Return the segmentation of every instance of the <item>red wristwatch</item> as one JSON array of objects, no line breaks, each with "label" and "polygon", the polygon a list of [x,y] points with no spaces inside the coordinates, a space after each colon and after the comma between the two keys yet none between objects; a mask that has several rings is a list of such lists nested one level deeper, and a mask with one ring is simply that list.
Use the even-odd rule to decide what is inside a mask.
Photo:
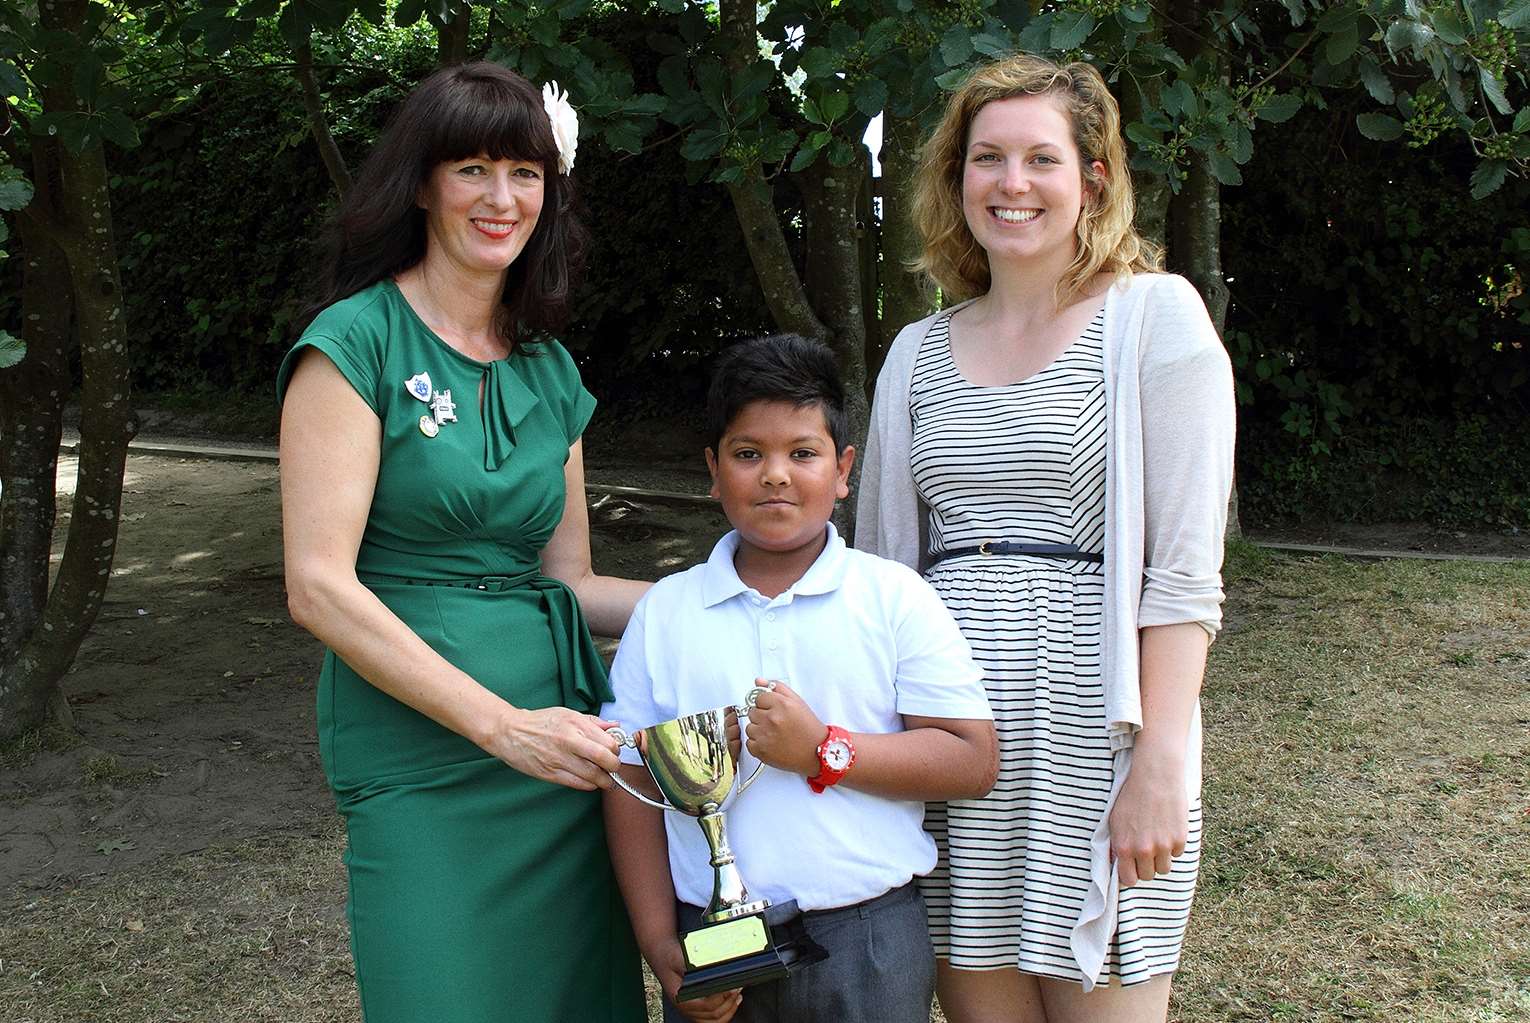
[{"label": "red wristwatch", "polygon": [[826,788],[839,782],[852,767],[856,758],[856,751],[848,732],[839,726],[829,725],[826,737],[816,750],[820,766],[819,774],[806,780],[814,793],[822,793]]}]

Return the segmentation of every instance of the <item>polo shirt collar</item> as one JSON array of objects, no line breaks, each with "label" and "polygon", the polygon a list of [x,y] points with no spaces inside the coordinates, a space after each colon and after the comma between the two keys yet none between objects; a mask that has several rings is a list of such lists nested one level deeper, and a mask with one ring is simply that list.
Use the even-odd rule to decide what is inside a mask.
[{"label": "polo shirt collar", "polygon": [[[718,541],[703,568],[702,591],[704,606],[710,607],[752,590],[739,577],[733,561],[739,545],[739,534],[734,529]],[[834,591],[841,585],[845,572],[847,557],[846,545],[831,521],[826,526],[828,536],[824,549],[800,579],[776,600],[789,596],[819,595]]]}]

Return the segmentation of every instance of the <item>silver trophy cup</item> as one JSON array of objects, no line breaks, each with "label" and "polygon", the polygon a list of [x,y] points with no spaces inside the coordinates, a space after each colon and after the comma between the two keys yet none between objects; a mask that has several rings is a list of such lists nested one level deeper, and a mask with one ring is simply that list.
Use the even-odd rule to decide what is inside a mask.
[{"label": "silver trophy cup", "polygon": [[687,969],[676,997],[679,1002],[783,977],[792,966],[821,960],[828,955],[806,935],[794,900],[773,907],[768,899],[752,899],[728,843],[724,812],[758,776],[764,765],[759,763],[742,783],[727,742],[728,715],[747,718],[760,693],[774,689],[774,683],[752,688],[741,706],[725,706],[681,717],[629,733],[616,726],[608,732],[624,746],[638,751],[663,800],[655,800],[643,795],[616,774],[611,776],[626,792],[652,807],[696,818],[708,844],[714,877],[712,896],[702,916],[703,925],[681,937]]},{"label": "silver trophy cup", "polygon": [[759,763],[741,785],[727,742],[728,713],[746,717],[754,707],[759,693],[769,688],[752,687],[742,705],[720,707],[670,720],[630,734],[618,727],[608,730],[623,746],[638,750],[664,801],[656,801],[640,793],[616,774],[611,777],[627,792],[650,806],[696,818],[708,843],[714,875],[713,893],[702,919],[711,924],[759,913],[769,906],[768,900],[751,900],[728,843],[724,811],[758,776],[763,765]]}]

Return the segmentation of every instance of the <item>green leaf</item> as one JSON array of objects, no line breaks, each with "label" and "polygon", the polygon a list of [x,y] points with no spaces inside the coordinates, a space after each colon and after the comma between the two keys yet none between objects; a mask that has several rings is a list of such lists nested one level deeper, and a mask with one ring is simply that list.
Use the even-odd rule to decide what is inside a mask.
[{"label": "green leaf", "polygon": [[1120,9],[1119,14],[1126,21],[1138,24],[1145,24],[1149,20],[1152,10],[1149,3],[1124,3]]},{"label": "green leaf", "polygon": [[1342,64],[1354,53],[1358,46],[1359,38],[1357,20],[1351,18],[1328,37],[1325,47],[1325,58],[1330,65]]},{"label": "green leaf", "polygon": [[863,50],[868,57],[876,57],[892,49],[895,45],[900,28],[898,19],[887,17],[874,22],[867,30],[863,39]]},{"label": "green leaf", "polygon": [[690,88],[687,63],[683,57],[673,55],[660,62],[657,72],[657,79],[665,94],[673,98],[680,98],[690,94]]},{"label": "green leaf", "polygon": [[820,79],[832,77],[837,69],[838,63],[833,52],[824,47],[816,46],[808,49],[801,59],[800,66],[810,79]]},{"label": "green leaf", "polygon": [[628,121],[622,121],[609,126],[604,133],[604,137],[607,144],[613,150],[635,153],[641,153],[643,133],[641,128],[636,122]]},{"label": "green leaf", "polygon": [[880,79],[865,79],[857,85],[854,98],[856,109],[867,117],[874,117],[881,112],[886,103],[888,92],[887,83]]},{"label": "green leaf", "polygon": [[1530,0],[1511,0],[1503,6],[1498,16],[1499,23],[1506,28],[1516,30],[1530,28]]},{"label": "green leaf", "polygon": [[958,24],[950,27],[940,40],[939,46],[942,58],[948,67],[956,67],[966,62],[974,53],[974,46],[970,30],[964,25]]},{"label": "green leaf", "polygon": [[1517,133],[1522,133],[1530,131],[1530,105],[1518,111],[1513,122],[1512,130]]},{"label": "green leaf", "polygon": [[733,96],[736,101],[746,100],[763,92],[775,80],[776,66],[771,60],[761,59],[735,75],[733,82]]},{"label": "green leaf", "polygon": [[702,161],[712,159],[722,151],[727,139],[727,134],[713,129],[701,129],[688,134],[681,147],[680,152],[683,158],[689,161]]},{"label": "green leaf", "polygon": [[1502,114],[1507,115],[1514,113],[1514,108],[1505,95],[1503,83],[1486,68],[1479,68],[1480,79],[1484,93],[1493,106]]},{"label": "green leaf", "polygon": [[98,119],[100,131],[104,138],[123,149],[137,148],[140,141],[138,128],[134,121],[122,112],[112,109],[101,115]]},{"label": "green leaf", "polygon": [[0,329],[0,369],[12,368],[24,359],[26,352],[25,342],[6,331]]},{"label": "green leaf", "polygon": [[936,84],[944,91],[953,92],[962,85],[969,75],[969,70],[965,68],[956,68],[939,75],[935,80]]},{"label": "green leaf", "polygon": [[1086,11],[1066,11],[1060,13],[1052,24],[1050,41],[1053,48],[1060,50],[1071,50],[1079,47],[1086,41],[1096,24],[1094,16]]},{"label": "green leaf", "polygon": [[991,57],[1006,57],[1014,52],[1014,45],[1010,39],[995,32],[984,31],[974,34],[971,38],[974,49],[978,52]]},{"label": "green leaf", "polygon": [[1426,46],[1433,38],[1433,30],[1419,22],[1407,19],[1399,19],[1388,28],[1384,37],[1389,53],[1395,59],[1403,49],[1411,49],[1416,56],[1422,57]]},{"label": "green leaf", "polygon": [[1131,122],[1124,130],[1127,137],[1139,146],[1143,147],[1155,145],[1161,143],[1161,133],[1141,122]]},{"label": "green leaf", "polygon": [[839,167],[849,166],[856,159],[858,143],[854,143],[842,138],[835,138],[829,147],[828,154],[829,161],[832,166]]},{"label": "green leaf", "polygon": [[726,73],[721,64],[714,61],[700,64],[696,70],[698,89],[707,106],[720,116],[725,115],[724,92],[726,80]]},{"label": "green leaf", "polygon": [[1187,117],[1194,117],[1198,110],[1198,105],[1193,91],[1188,83],[1181,79],[1162,90],[1161,101],[1163,108],[1172,115],[1181,115]]},{"label": "green leaf", "polygon": [[1213,175],[1222,185],[1227,186],[1241,185],[1243,181],[1241,173],[1236,163],[1229,157],[1220,153],[1213,152],[1208,155],[1208,165]]},{"label": "green leaf", "polygon": [[1283,123],[1295,115],[1300,109],[1302,104],[1300,97],[1288,93],[1273,96],[1261,107],[1256,112],[1256,116],[1260,119],[1273,123]]},{"label": "green leaf", "polygon": [[850,96],[840,92],[831,92],[822,96],[819,102],[819,106],[828,124],[836,122],[848,112],[850,105]]},{"label": "green leaf", "polygon": [[685,0],[659,0],[659,7],[666,12],[677,14],[682,12],[686,9],[686,4]]},{"label": "green leaf", "polygon": [[1432,12],[1432,25],[1439,38],[1446,43],[1452,45],[1460,45],[1466,43],[1468,29],[1456,10],[1447,6],[1442,6]]},{"label": "green leaf", "polygon": [[1403,133],[1403,123],[1396,118],[1386,114],[1372,112],[1359,114],[1356,119],[1357,128],[1367,138],[1378,141],[1392,141],[1400,138]]},{"label": "green leaf", "polygon": [[1474,199],[1480,199],[1497,190],[1505,180],[1509,166],[1508,161],[1500,159],[1483,160],[1474,171],[1471,177],[1471,194]]},{"label": "green leaf", "polygon": [[13,211],[23,209],[31,202],[34,192],[32,184],[15,167],[5,167],[0,172],[0,210]]},{"label": "green leaf", "polygon": [[1359,66],[1360,77],[1369,94],[1379,103],[1390,104],[1395,101],[1395,92],[1390,80],[1372,58],[1363,57]]},{"label": "green leaf", "polygon": [[816,160],[821,148],[805,142],[794,157],[790,165],[790,171],[799,172],[810,166]]}]

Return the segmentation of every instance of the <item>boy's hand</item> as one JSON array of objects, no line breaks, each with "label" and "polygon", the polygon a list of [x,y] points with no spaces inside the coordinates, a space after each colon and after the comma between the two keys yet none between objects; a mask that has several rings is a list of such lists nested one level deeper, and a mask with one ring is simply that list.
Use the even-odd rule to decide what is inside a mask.
[{"label": "boy's hand", "polygon": [[[750,712],[747,739],[747,749],[762,762],[775,768],[809,777],[815,776],[821,771],[816,749],[827,733],[827,727],[799,695],[784,683],[775,682],[772,690],[758,694],[755,708]],[[756,679],[756,685],[764,686],[768,680]]]},{"label": "boy's hand", "polygon": [[679,940],[672,940],[649,956],[649,964],[665,994],[683,1016],[695,1023],[728,1023],[736,1013],[742,1002],[742,991],[737,989],[683,1002],[674,1002],[685,968],[683,951]]}]

